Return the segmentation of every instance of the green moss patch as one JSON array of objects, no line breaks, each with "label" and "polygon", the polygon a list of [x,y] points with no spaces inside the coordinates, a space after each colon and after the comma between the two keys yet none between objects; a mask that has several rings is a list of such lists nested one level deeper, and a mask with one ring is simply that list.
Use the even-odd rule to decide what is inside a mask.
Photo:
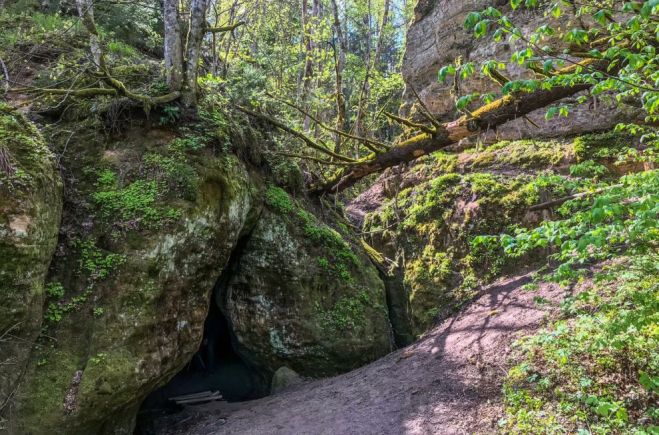
[{"label": "green moss patch", "polygon": [[169,221],[173,221],[181,217],[181,212],[177,209],[159,204],[159,199],[163,194],[164,188],[155,181],[137,180],[124,186],[120,185],[114,172],[110,170],[103,170],[98,174],[97,191],[92,194],[93,201],[97,205],[105,219],[111,219],[115,221],[132,222],[138,223],[151,228],[159,227]]},{"label": "green moss patch", "polygon": [[25,193],[26,188],[30,188],[35,176],[40,174],[43,169],[44,161],[49,162],[51,155],[40,133],[34,125],[23,117],[19,112],[7,105],[0,102],[0,189],[7,189],[14,194]]},{"label": "green moss patch", "polygon": [[473,297],[478,286],[489,281],[503,271],[510,262],[502,254],[502,249],[498,244],[484,240],[479,243],[472,243],[479,235],[496,234],[509,230],[510,225],[524,221],[529,206],[550,198],[560,197],[570,193],[575,183],[568,178],[548,172],[535,175],[503,176],[485,172],[478,172],[462,175],[454,173],[442,174],[416,186],[402,191],[365,218],[364,230],[372,235],[370,243],[384,250],[389,258],[397,254],[385,251],[394,244],[405,250],[404,282],[408,290],[412,316],[416,331],[420,333],[432,326],[439,317],[449,314]]}]

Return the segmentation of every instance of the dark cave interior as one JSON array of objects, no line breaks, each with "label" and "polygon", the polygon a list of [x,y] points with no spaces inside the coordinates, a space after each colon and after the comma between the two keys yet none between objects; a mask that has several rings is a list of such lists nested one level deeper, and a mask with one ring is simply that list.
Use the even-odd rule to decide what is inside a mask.
[{"label": "dark cave interior", "polygon": [[[216,297],[211,297],[209,312],[204,325],[204,335],[199,349],[186,366],[165,385],[149,394],[143,402],[138,415],[136,434],[147,435],[154,432],[150,429],[150,421],[157,415],[177,413],[183,408],[169,399],[173,397],[206,391],[219,391],[225,401],[234,402],[250,400],[262,397],[268,393],[268,385],[262,375],[239,356],[232,343],[232,333],[227,320],[216,303]],[[222,277],[216,286],[214,296],[222,287]]]}]

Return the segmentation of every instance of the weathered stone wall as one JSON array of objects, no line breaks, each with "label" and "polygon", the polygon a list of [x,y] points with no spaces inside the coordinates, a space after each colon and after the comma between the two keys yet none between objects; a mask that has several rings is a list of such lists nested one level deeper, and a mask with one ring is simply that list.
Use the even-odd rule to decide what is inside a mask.
[{"label": "weathered stone wall", "polygon": [[[506,0],[422,0],[417,4],[414,20],[408,32],[402,73],[408,86],[402,112],[411,112],[416,100],[409,86],[413,86],[429,109],[441,120],[450,120],[458,115],[455,110],[455,97],[451,95],[452,83],[439,83],[437,76],[439,69],[460,57],[463,62],[482,62],[490,59],[509,60],[512,52],[518,48],[506,41],[496,42],[488,37],[477,39],[463,27],[467,13],[495,5],[505,12],[526,33],[545,23],[547,19],[542,10],[532,11],[521,9],[512,12]],[[537,110],[528,116],[540,129],[524,119],[515,120],[497,129],[498,138],[511,140],[532,137],[556,137],[609,129],[617,123],[636,115],[636,111],[630,107],[612,111],[604,102],[591,100],[585,104],[576,106],[569,117],[545,121],[545,110]],[[495,92],[499,86],[487,78],[475,75],[460,84],[460,94]],[[522,77],[525,71],[516,65],[509,65],[505,75],[513,79]],[[564,27],[572,25],[575,19],[568,9],[562,19]],[[494,132],[489,137],[494,138]]]}]

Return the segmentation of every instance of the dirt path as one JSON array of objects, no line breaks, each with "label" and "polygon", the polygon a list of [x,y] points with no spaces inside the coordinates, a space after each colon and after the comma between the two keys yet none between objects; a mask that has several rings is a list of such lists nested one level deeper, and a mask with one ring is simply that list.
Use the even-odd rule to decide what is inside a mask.
[{"label": "dirt path", "polygon": [[549,312],[556,307],[564,292],[555,285],[545,284],[531,293],[520,288],[530,280],[527,274],[497,282],[485,289],[484,294],[461,313],[447,320],[413,345],[395,352],[369,365],[337,377],[307,383],[279,394],[255,401],[231,404],[221,403],[185,411],[186,416],[179,415],[179,423],[162,432],[168,434],[297,434],[456,434],[491,433],[496,431],[496,422],[500,415],[500,397],[501,383],[512,341],[521,334],[527,334],[537,328]]}]

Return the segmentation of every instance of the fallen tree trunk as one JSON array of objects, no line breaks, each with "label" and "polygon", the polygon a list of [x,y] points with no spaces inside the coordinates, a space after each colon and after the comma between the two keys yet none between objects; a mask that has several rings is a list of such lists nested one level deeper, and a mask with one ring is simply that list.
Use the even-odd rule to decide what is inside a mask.
[{"label": "fallen tree trunk", "polygon": [[[372,154],[354,164],[340,169],[326,182],[311,189],[312,193],[318,194],[327,193],[337,193],[351,186],[366,176],[396,165],[414,160],[420,157],[450,146],[461,140],[491,129],[528,114],[533,111],[590,88],[591,84],[581,83],[570,86],[559,86],[548,89],[541,89],[534,92],[512,95],[507,95],[472,112],[470,116],[466,115],[454,121],[438,125],[432,133],[424,132],[401,142],[386,152]],[[593,70],[604,71],[608,65],[607,61],[588,60],[564,70],[563,73],[568,73],[573,69],[586,67]]]}]

